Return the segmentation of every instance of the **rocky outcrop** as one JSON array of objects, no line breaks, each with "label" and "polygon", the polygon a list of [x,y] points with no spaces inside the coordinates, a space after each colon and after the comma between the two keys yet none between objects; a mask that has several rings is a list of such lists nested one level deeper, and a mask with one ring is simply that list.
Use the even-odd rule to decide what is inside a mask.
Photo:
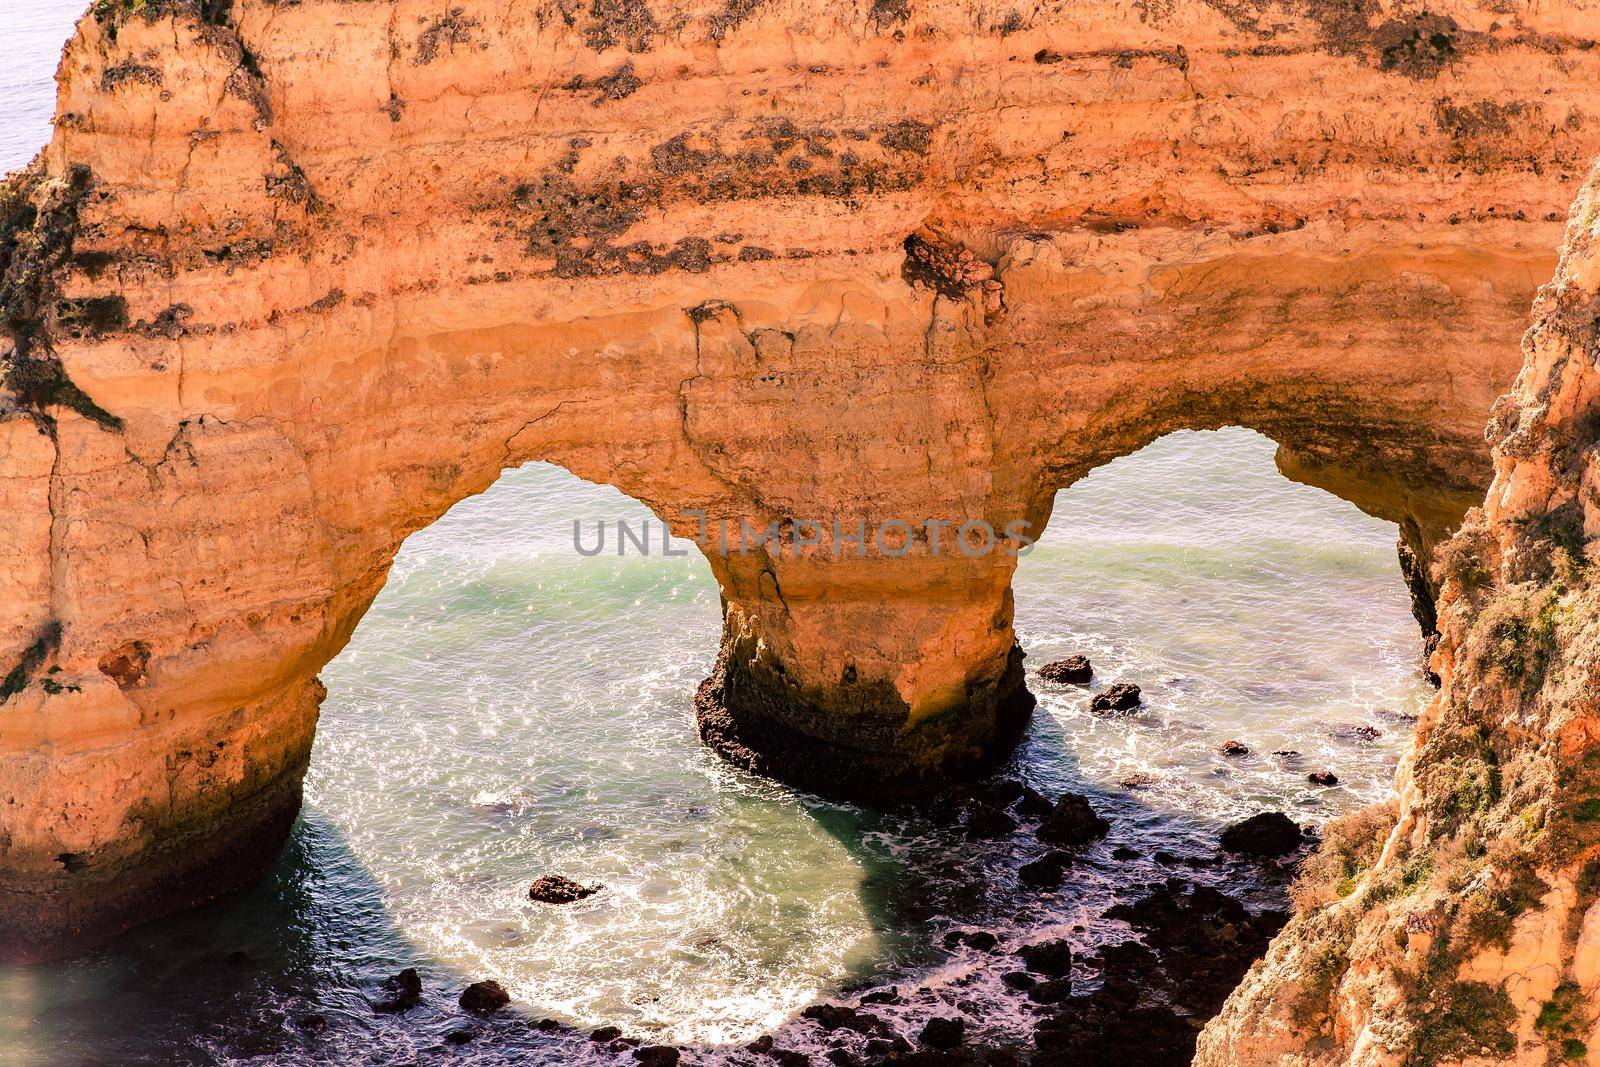
[{"label": "rocky outcrop", "polygon": [[1510,377],[1533,286],[1548,276],[1580,164],[1600,148],[1600,52],[1589,48],[1586,0],[1505,15],[1499,3],[1453,0],[1422,15],[1378,2],[1346,8],[1201,1],[1037,11],[1008,4],[556,3],[301,0],[104,0],[65,49],[53,143],[0,193],[5,363],[0,442],[0,949],[10,956],[55,953],[229,888],[266,864],[293,818],[322,691],[315,674],[347,641],[404,538],[512,466],[540,459],[616,486],[704,545],[726,606],[722,655],[697,704],[705,737],[736,760],[826,790],[883,796],[985,767],[1018,732],[1029,707],[1012,626],[1014,552],[1043,529],[1057,489],[1174,429],[1248,424],[1280,441],[1279,467],[1400,523],[1421,560],[1487,484],[1482,415]]},{"label": "rocky outcrop", "polygon": [[1495,404],[1489,430],[1496,472],[1484,504],[1438,554],[1440,644],[1433,661],[1443,687],[1419,723],[1416,742],[1399,775],[1399,804],[1350,816],[1334,825],[1296,890],[1300,911],[1201,1037],[1197,1064],[1334,1065],[1591,1062],[1600,1049],[1600,611],[1596,540],[1600,524],[1600,175],[1597,170],[1572,209],[1559,271],[1540,293],[1515,388]]}]

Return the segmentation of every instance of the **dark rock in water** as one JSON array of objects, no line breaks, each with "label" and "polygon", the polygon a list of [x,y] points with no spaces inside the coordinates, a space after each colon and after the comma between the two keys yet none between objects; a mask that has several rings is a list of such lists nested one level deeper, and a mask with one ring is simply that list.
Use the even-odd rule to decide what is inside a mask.
[{"label": "dark rock in water", "polygon": [[1178,864],[1182,862],[1181,858],[1177,855],[1167,850],[1159,850],[1155,852],[1153,857],[1157,863],[1169,866]]},{"label": "dark rock in water", "polygon": [[1137,850],[1124,846],[1117,846],[1112,851],[1111,855],[1114,860],[1123,861],[1130,861],[1139,859],[1141,855]]},{"label": "dark rock in water", "polygon": [[1032,820],[1039,820],[1048,816],[1053,806],[1041,793],[1030,787],[1024,785],[1022,794],[1016,806],[1016,811],[1019,816]]},{"label": "dark rock in water", "polygon": [[654,1045],[637,1048],[633,1053],[635,1060],[650,1067],[675,1067],[679,1062],[681,1055],[679,1048],[671,1046]]},{"label": "dark rock in water", "polygon": [[565,1031],[570,1029],[555,1019],[544,1018],[535,1023],[535,1029],[541,1032],[550,1033]]},{"label": "dark rock in water", "polygon": [[303,1031],[310,1033],[321,1032],[327,1028],[327,1020],[325,1016],[319,1013],[310,1013],[300,1017],[297,1021],[298,1027]]},{"label": "dark rock in water", "polygon": [[1057,977],[1068,975],[1072,970],[1073,955],[1070,944],[1066,940],[1057,939],[1024,946],[1019,949],[1017,954],[1022,957],[1030,971]]},{"label": "dark rock in water", "polygon": [[1061,1065],[1102,1062],[1118,1062],[1141,1067],[1186,1067],[1192,1059],[1198,1031],[1168,1006],[1154,1005],[1123,1013],[1109,1010],[1091,1000],[1086,1010],[1068,1011],[1040,1022],[1035,1028],[1036,1064]]},{"label": "dark rock in water", "polygon": [[1371,743],[1382,736],[1382,732],[1379,728],[1366,724],[1341,724],[1333,728],[1331,732],[1335,738],[1348,742],[1361,743]]},{"label": "dark rock in water", "polygon": [[1059,1003],[1071,997],[1072,993],[1072,985],[1070,977],[1061,977],[1038,983],[1028,991],[1027,996],[1030,1001],[1040,1004],[1052,1004]]},{"label": "dark rock in water", "polygon": [[1307,775],[1307,780],[1312,783],[1321,786],[1332,786],[1337,785],[1339,780],[1336,775],[1331,772],[1325,771],[1316,771]]},{"label": "dark rock in water", "polygon": [[590,1035],[590,1040],[597,1043],[608,1043],[621,1037],[621,1030],[614,1026],[605,1026],[593,1030]]},{"label": "dark rock in water", "polygon": [[1018,824],[1010,815],[994,807],[978,802],[969,810],[966,821],[966,829],[969,836],[976,838],[996,838],[1008,836],[1016,832]]},{"label": "dark rock in water", "polygon": [[475,1038],[475,1031],[468,1027],[458,1027],[445,1033],[444,1039],[447,1044],[459,1046],[467,1044]]},{"label": "dark rock in water", "polygon": [[802,1052],[791,1050],[774,1049],[767,1054],[780,1067],[810,1067],[812,1062],[810,1056]]},{"label": "dark rock in water", "polygon": [[491,1013],[509,1004],[510,996],[498,982],[491,980],[485,980],[471,984],[463,990],[458,1001],[461,1008],[476,1013]]},{"label": "dark rock in water", "polygon": [[[991,951],[997,946],[997,938],[992,932],[981,931],[952,931],[944,936],[944,944],[946,948],[954,948],[964,944],[976,950],[986,952]],[[862,1003],[868,1003],[867,999],[863,996]]]},{"label": "dark rock in water", "polygon": [[1301,829],[1285,815],[1279,812],[1262,812],[1227,828],[1221,834],[1221,846],[1228,852],[1252,856],[1269,857],[1285,855],[1299,848],[1303,840]]},{"label": "dark rock in water", "polygon": [[860,1003],[864,1005],[871,1004],[900,1004],[902,999],[896,987],[888,987],[887,989],[875,990],[860,996]]},{"label": "dark rock in water", "polygon": [[1277,757],[1279,757],[1286,761],[1291,762],[1301,759],[1301,753],[1296,750],[1275,750],[1272,754]]},{"label": "dark rock in water", "polygon": [[1052,851],[1040,859],[1024,864],[1019,870],[1019,879],[1025,884],[1044,889],[1054,889],[1060,886],[1066,870],[1072,865],[1073,858],[1069,852]]},{"label": "dark rock in water", "polygon": [[985,783],[972,788],[974,798],[997,809],[1006,809],[1024,795],[1026,787],[1019,781],[1014,779],[1001,779],[996,781]]},{"label": "dark rock in water", "polygon": [[1102,693],[1095,696],[1091,702],[1091,710],[1098,712],[1115,712],[1131,710],[1139,706],[1142,700],[1140,686],[1129,683],[1118,683],[1110,686]]},{"label": "dark rock in water", "polygon": [[1096,814],[1085,797],[1079,794],[1067,793],[1060,797],[1051,812],[1040,825],[1037,834],[1040,840],[1064,846],[1083,845],[1105,835],[1110,829],[1110,823]]},{"label": "dark rock in water", "polygon": [[568,904],[591,896],[601,891],[603,887],[599,885],[586,886],[560,875],[548,875],[540,878],[531,884],[528,895],[530,900],[541,903],[552,904]]},{"label": "dark rock in water", "polygon": [[762,1035],[747,1045],[746,1050],[758,1055],[764,1055],[771,1052],[774,1046],[774,1038],[769,1035]]},{"label": "dark rock in water", "polygon": [[843,1023],[841,1028],[850,1030],[868,1037],[890,1038],[894,1036],[894,1031],[883,1019],[869,1012],[857,1011],[848,1020]]},{"label": "dark rock in water", "polygon": [[894,1054],[906,1055],[913,1051],[911,1044],[902,1037],[896,1035],[893,1039],[874,1038],[867,1041],[865,1050],[869,1058],[875,1063]]},{"label": "dark rock in water", "polygon": [[947,1051],[956,1048],[964,1044],[966,1021],[959,1017],[932,1017],[923,1027],[918,1036],[919,1043],[927,1047]]},{"label": "dark rock in water", "polygon": [[375,1012],[389,1014],[402,1013],[416,1006],[421,1001],[422,985],[419,975],[414,968],[407,968],[382,982],[383,988],[392,992],[392,996],[374,1005]]},{"label": "dark rock in water", "polygon": [[801,1017],[814,1021],[825,1030],[831,1031],[842,1027],[850,1029],[850,1024],[857,1016],[857,1010],[846,1005],[816,1004],[805,1008],[801,1013]]},{"label": "dark rock in water", "polygon": [[1155,1067],[1183,1067],[1192,1061],[1199,1026],[1215,1013],[1287,918],[1273,911],[1254,916],[1240,902],[1215,889],[1172,879],[1135,903],[1113,906],[1104,916],[1125,921],[1142,934],[1145,942],[1131,941],[1107,947],[1101,955],[1102,986],[1091,995],[1062,1000],[1036,1027],[1034,1064],[1052,1067],[1102,1062],[1118,1062]]},{"label": "dark rock in water", "polygon": [[1051,662],[1044,665],[1038,671],[1039,677],[1046,681],[1056,683],[1088,683],[1092,676],[1092,664],[1086,656],[1074,655],[1061,660]]},{"label": "dark rock in water", "polygon": [[1221,745],[1219,749],[1220,754],[1229,757],[1244,757],[1250,754],[1250,748],[1238,740],[1228,740]]},{"label": "dark rock in water", "polygon": [[1021,991],[1029,990],[1037,984],[1037,980],[1025,971],[1018,970],[1002,973],[1001,978],[1002,983],[1008,988]]}]

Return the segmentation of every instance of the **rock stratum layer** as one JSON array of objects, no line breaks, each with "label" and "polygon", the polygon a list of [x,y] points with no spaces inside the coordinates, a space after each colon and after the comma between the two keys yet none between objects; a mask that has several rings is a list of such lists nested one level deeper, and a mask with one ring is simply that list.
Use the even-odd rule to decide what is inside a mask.
[{"label": "rock stratum layer", "polygon": [[[1006,4],[460,0],[100,0],[65,49],[54,140],[0,195],[0,317],[7,337],[0,456],[0,947],[14,957],[62,952],[246,880],[270,858],[294,814],[322,691],[315,674],[346,642],[404,539],[514,465],[543,459],[636,496],[683,534],[777,524],[778,543],[708,555],[727,607],[722,654],[697,703],[704,736],[732,759],[822,789],[871,798],[973,772],[1004,751],[1030,709],[1012,627],[1012,548],[1044,528],[1057,489],[1171,430],[1245,424],[1276,439],[1281,469],[1399,523],[1422,618],[1436,593],[1423,562],[1490,481],[1484,415],[1517,369],[1517,341],[1537,284],[1551,276],[1568,203],[1600,141],[1600,9],[1591,3],[1294,4],[1200,0],[1016,8]],[[1014,535],[986,554],[954,543],[963,522]]]}]

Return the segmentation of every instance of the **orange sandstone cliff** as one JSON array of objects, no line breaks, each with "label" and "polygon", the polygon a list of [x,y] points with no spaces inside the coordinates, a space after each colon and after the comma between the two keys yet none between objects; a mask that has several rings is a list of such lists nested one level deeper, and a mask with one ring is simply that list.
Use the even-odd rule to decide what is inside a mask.
[{"label": "orange sandstone cliff", "polygon": [[[1424,619],[1438,590],[1423,564],[1491,479],[1483,419],[1518,367],[1517,345],[1536,286],[1553,272],[1565,214],[1600,136],[1600,5],[1459,0],[1432,5],[1201,0],[1032,6],[1007,3],[594,0],[99,0],[65,50],[53,142],[0,192],[0,546],[0,951],[15,957],[63,952],[244,882],[270,860],[295,814],[322,691],[316,673],[348,640],[403,539],[516,464],[545,459],[638,497],[679,530],[778,524],[780,544],[709,555],[726,604],[722,655],[696,702],[705,738],[741,764],[850,796],[916,790],[985,766],[1015,738],[1031,707],[1013,634],[1009,546],[969,554],[928,536],[927,520],[1039,533],[1060,487],[1175,428],[1247,424],[1279,441],[1281,469],[1398,522]],[[798,519],[877,529],[893,518],[914,524],[911,539],[793,546]]]},{"label": "orange sandstone cliff", "polygon": [[1600,586],[1594,574],[1600,525],[1600,173],[1598,169],[1575,202],[1557,278],[1541,290],[1515,388],[1495,404],[1490,427],[1496,472],[1484,504],[1437,554],[1442,643],[1434,661],[1443,681],[1399,777],[1399,800],[1385,809],[1356,813],[1335,824],[1297,889],[1299,913],[1205,1031],[1196,1063],[1203,1065],[1270,1064],[1426,1065],[1463,1062],[1541,1065],[1600,1061]]}]

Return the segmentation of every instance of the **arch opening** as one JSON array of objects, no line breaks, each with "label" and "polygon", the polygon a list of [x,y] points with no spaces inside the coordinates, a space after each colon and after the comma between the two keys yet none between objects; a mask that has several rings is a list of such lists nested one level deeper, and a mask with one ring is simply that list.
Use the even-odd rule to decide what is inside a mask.
[{"label": "arch opening", "polygon": [[[492,976],[512,992],[527,1020],[551,1015],[580,1033],[520,1031],[498,1039],[530,1052],[583,1044],[587,1027],[614,1024],[647,1038],[729,1050],[774,1029],[789,1048],[820,1039],[793,1018],[802,1007],[859,982],[925,982],[902,1006],[873,1009],[910,1020],[935,1008],[973,966],[987,976],[961,986],[964,996],[994,997],[999,1030],[1025,1039],[1031,1017],[1015,1010],[985,954],[944,947],[946,933],[979,927],[1017,938],[1121,899],[1128,884],[1171,874],[1155,854],[1209,855],[1217,825],[1265,799],[1313,820],[1381,795],[1424,685],[1416,676],[1416,635],[1394,573],[1392,527],[1273,471],[1271,442],[1237,427],[1220,433],[1176,432],[1061,491],[1049,531],[1018,568],[1018,632],[1034,668],[1059,652],[1088,651],[1106,681],[1128,678],[1146,686],[1147,710],[1127,720],[1090,716],[1083,691],[1030,681],[1042,702],[1027,736],[999,773],[1047,792],[1084,791],[1117,828],[1043,910],[1016,870],[1042,853],[1031,840],[975,840],[960,823],[942,825],[926,804],[885,812],[828,802],[731,768],[699,745],[687,697],[708,668],[720,618],[710,569],[701,557],[580,556],[571,544],[571,520],[651,518],[626,496],[538,462],[515,469],[408,540],[349,645],[322,673],[328,687],[302,820],[289,855],[297,870],[221,907],[224,929],[252,929],[263,915],[299,925],[300,966],[325,975],[346,967],[351,931],[368,931],[344,980],[272,1001],[267,1010],[285,1018],[371,997],[377,979],[407,963],[421,964],[431,988]],[[395,1025],[362,1011],[338,1040],[395,1049],[435,1040],[452,1024],[446,1012]],[[571,912],[539,908],[523,899],[529,879],[561,872],[608,888]],[[190,920],[177,918],[117,947],[119,966],[149,966],[137,958]],[[1122,937],[1117,923],[1094,919],[1080,942],[1089,954]],[[1215,741],[1236,733],[1255,750],[1245,764],[1217,754]],[[1338,788],[1314,788],[1302,780],[1312,767],[1339,771]],[[268,940],[244,948],[271,970],[280,950]],[[230,1052],[245,1034],[223,1028],[217,1049]],[[1294,744],[1304,758],[1285,763],[1269,749]],[[1139,860],[1112,860],[1113,847],[1134,848]],[[1379,737],[1328,727],[1379,727]]]}]

